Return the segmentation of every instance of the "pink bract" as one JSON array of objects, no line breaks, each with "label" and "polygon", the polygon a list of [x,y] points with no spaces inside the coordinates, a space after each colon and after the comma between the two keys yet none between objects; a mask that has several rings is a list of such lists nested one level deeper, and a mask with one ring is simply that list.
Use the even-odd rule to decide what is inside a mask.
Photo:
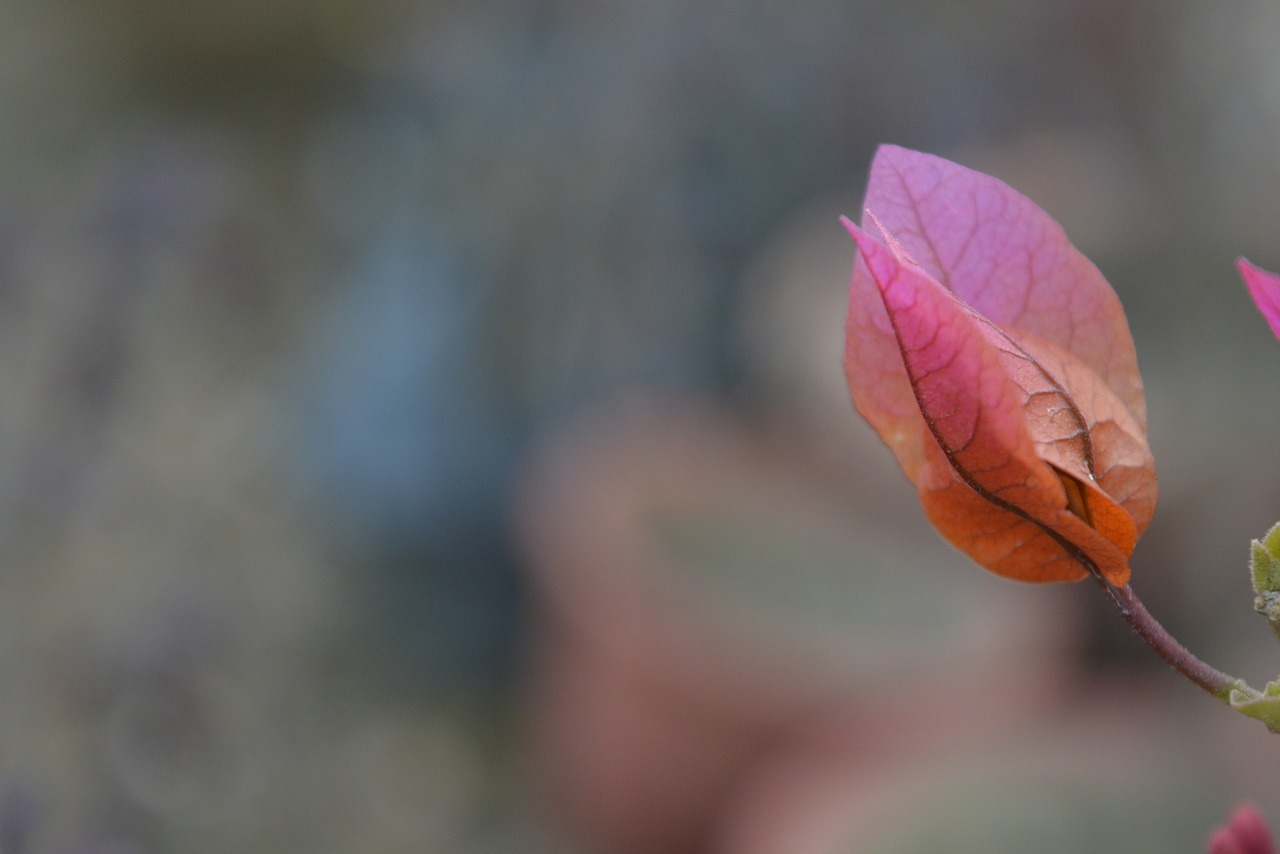
[{"label": "pink bract", "polygon": [[1274,334],[1280,339],[1280,276],[1260,268],[1243,258],[1239,258],[1236,263],[1239,271],[1255,303],[1269,324]]},{"label": "pink bract", "polygon": [[1128,557],[1155,509],[1155,473],[1146,439],[1145,404],[1132,341],[1118,298],[1096,268],[1070,244],[1060,227],[1030,201],[996,179],[930,155],[884,145],[873,160],[862,229],[845,222],[859,249],[850,289],[845,365],[854,404],[890,447],[919,492],[927,516],[947,539],[993,573],[1025,581],[1075,581],[1095,569],[1116,585],[1128,582]]},{"label": "pink bract", "polygon": [[1209,854],[1276,854],[1276,849],[1270,829],[1261,813],[1251,804],[1243,804],[1235,809],[1225,824],[1216,830],[1210,838],[1208,846]]}]

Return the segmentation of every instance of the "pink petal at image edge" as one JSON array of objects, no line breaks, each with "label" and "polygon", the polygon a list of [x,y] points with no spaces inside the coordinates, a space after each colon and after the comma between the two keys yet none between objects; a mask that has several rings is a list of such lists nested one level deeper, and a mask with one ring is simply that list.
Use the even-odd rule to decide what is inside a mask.
[{"label": "pink petal at image edge", "polygon": [[1242,257],[1237,260],[1237,267],[1257,307],[1269,324],[1274,334],[1280,339],[1280,276],[1258,267]]}]

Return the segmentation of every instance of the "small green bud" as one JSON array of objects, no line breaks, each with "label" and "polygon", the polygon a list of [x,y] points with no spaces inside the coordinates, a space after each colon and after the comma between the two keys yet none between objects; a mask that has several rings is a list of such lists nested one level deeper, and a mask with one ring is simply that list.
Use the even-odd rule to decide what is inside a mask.
[{"label": "small green bud", "polygon": [[1254,540],[1251,544],[1250,572],[1255,594],[1254,608],[1266,618],[1273,631],[1280,637],[1280,522],[1267,533],[1262,541]]}]

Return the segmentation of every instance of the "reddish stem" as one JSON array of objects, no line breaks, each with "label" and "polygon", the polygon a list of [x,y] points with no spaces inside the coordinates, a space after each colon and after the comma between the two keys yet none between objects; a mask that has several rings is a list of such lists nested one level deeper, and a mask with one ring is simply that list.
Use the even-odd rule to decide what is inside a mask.
[{"label": "reddish stem", "polygon": [[1243,681],[1222,672],[1200,660],[1172,636],[1150,613],[1129,586],[1115,587],[1097,571],[1093,570],[1093,576],[1131,628],[1163,659],[1176,671],[1214,697],[1225,702],[1229,699],[1231,690],[1244,687]]}]

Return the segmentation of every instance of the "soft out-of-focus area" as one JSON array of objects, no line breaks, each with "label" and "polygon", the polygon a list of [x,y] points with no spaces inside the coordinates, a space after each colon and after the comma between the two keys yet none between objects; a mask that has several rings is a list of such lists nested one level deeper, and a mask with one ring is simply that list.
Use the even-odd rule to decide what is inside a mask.
[{"label": "soft out-of-focus area", "polygon": [[1080,0],[697,2],[155,2],[0,5],[0,852],[564,852],[622,854],[1196,850],[1233,801],[1249,797],[1278,823],[1275,740],[1163,670],[1088,585],[1044,588],[1002,583],[953,554],[924,523],[910,488],[848,402],[839,363],[851,247],[835,217],[857,212],[873,147],[885,140],[934,152],[1002,177],[1046,207],[1111,279],[1128,309],[1147,384],[1162,505],[1134,560],[1134,587],[1175,634],[1212,662],[1260,683],[1275,674],[1280,649],[1251,608],[1246,545],[1280,517],[1280,350],[1234,276],[1235,255],[1280,268],[1280,9],[1266,0]]}]

